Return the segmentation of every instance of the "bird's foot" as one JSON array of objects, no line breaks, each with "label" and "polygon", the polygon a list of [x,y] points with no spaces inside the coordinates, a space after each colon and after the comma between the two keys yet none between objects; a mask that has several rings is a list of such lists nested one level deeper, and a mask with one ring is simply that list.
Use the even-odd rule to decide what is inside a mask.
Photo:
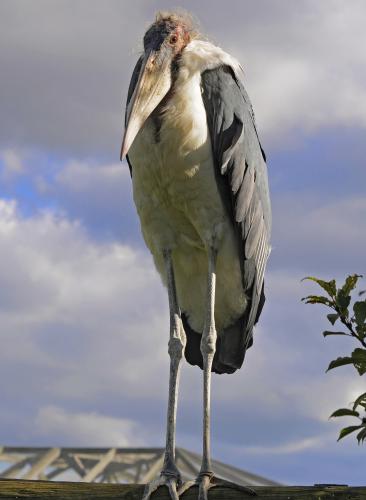
[{"label": "bird's foot", "polygon": [[197,486],[199,490],[198,495],[198,500],[208,500],[208,492],[210,488],[217,487],[224,487],[238,490],[251,496],[257,496],[257,493],[253,489],[224,480],[225,479],[216,478],[212,472],[201,472],[195,481],[187,481],[179,488],[178,493],[179,497],[186,491],[193,486]]},{"label": "bird's foot", "polygon": [[168,488],[170,496],[172,500],[179,500],[179,496],[177,491],[181,484],[181,479],[179,473],[174,473],[167,471],[162,471],[159,477],[154,480],[146,485],[142,499],[143,500],[150,500],[152,493],[156,491],[160,486],[165,486]]}]

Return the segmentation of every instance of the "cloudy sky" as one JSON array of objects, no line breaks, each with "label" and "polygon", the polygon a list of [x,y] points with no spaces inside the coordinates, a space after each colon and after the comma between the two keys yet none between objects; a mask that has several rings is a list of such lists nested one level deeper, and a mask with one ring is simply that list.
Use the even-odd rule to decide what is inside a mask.
[{"label": "cloudy sky", "polygon": [[[141,36],[157,10],[172,7],[166,0],[106,0],[1,0],[0,5],[0,378],[0,443],[10,445],[162,446],[164,442],[168,365],[167,347],[168,331],[167,299],[142,240],[132,200],[127,164],[118,162],[122,125],[122,112],[130,74],[141,47]],[[346,421],[328,422],[330,412],[351,402],[363,389],[362,380],[348,367],[324,374],[328,361],[352,347],[341,339],[322,339],[321,331],[327,326],[321,308],[301,304],[299,299],[316,288],[299,280],[306,275],[343,278],[347,273],[365,273],[366,223],[366,66],[365,1],[328,0],[205,1],[181,0],[179,6],[193,12],[210,39],[237,57],[245,68],[247,87],[255,109],[259,131],[267,154],[274,214],[273,250],[267,275],[267,303],[243,369],[234,375],[213,377],[213,457],[288,484],[336,483],[363,484],[365,448],[358,447],[353,438],[336,443],[337,432]],[[201,432],[201,371],[184,365],[178,419],[178,445],[200,452]]]}]

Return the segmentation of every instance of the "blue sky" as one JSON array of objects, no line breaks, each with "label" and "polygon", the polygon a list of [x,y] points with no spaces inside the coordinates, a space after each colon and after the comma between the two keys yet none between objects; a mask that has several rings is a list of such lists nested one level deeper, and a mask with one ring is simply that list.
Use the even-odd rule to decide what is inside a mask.
[{"label": "blue sky", "polygon": [[[126,163],[118,163],[124,100],[132,67],[140,49],[141,38],[156,10],[170,7],[169,1],[103,2],[79,0],[2,1],[0,7],[0,53],[2,80],[0,91],[0,316],[1,333],[0,372],[1,388],[0,443],[11,445],[164,445],[168,366],[168,317],[166,296],[141,237],[131,194],[131,183]],[[232,2],[180,2],[180,6],[194,13],[208,37],[241,60],[268,161],[274,215],[272,252],[267,275],[267,302],[244,366],[238,374],[213,378],[213,456],[218,459],[289,484],[330,482],[362,484],[364,449],[349,439],[336,443],[337,432],[344,422],[328,422],[330,412],[351,402],[363,389],[362,380],[348,368],[324,374],[329,360],[351,348],[343,339],[322,339],[325,311],[301,304],[300,299],[315,288],[299,279],[308,274],[341,279],[348,273],[365,273],[366,169],[366,64],[364,24],[366,7],[363,1],[282,1]],[[201,371],[184,365],[178,419],[178,445],[200,452],[201,432]]]}]

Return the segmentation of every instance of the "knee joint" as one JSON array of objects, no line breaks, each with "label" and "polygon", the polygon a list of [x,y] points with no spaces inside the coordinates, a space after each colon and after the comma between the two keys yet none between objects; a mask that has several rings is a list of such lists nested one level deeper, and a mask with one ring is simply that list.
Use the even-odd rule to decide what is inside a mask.
[{"label": "knee joint", "polygon": [[174,337],[169,340],[168,347],[168,352],[170,356],[176,358],[180,359],[183,356],[184,344],[180,338],[178,337]]},{"label": "knee joint", "polygon": [[200,345],[201,353],[207,355],[214,354],[216,350],[216,344],[217,334],[215,328],[211,328],[207,331],[204,331],[203,335],[202,336]]}]

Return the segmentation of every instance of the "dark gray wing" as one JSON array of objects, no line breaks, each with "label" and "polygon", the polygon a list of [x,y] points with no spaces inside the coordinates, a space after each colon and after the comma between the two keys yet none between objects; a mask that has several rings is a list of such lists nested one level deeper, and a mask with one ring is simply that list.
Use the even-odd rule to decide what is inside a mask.
[{"label": "dark gray wing", "polygon": [[[243,283],[245,291],[250,301],[242,332],[243,352],[252,342],[252,330],[259,317],[264,301],[263,284],[264,272],[270,249],[269,243],[271,230],[271,213],[267,173],[266,159],[258,137],[251,103],[242,83],[230,66],[221,66],[215,69],[204,71],[201,81],[203,102],[205,106],[212,145],[218,184],[225,203],[237,230],[239,249],[241,254]],[[221,344],[225,343],[224,337]]]},{"label": "dark gray wing", "polygon": [[[126,105],[125,110],[125,127],[126,125],[127,111],[128,105],[133,94],[135,88],[138,81],[139,75],[141,68],[143,57],[142,55],[138,60],[133,71],[131,79],[128,90]],[[132,175],[132,167],[127,154],[126,158],[130,171],[131,177]]]}]

